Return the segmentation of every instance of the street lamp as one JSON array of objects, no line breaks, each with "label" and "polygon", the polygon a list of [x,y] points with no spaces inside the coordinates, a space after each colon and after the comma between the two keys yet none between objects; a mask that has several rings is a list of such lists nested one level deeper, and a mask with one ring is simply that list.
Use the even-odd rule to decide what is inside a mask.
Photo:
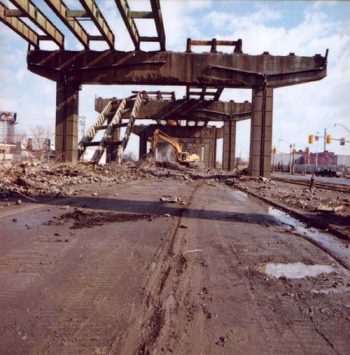
[{"label": "street lamp", "polygon": [[350,130],[345,126],[343,124],[335,123],[334,126],[335,128],[337,125],[343,127],[349,134],[350,136]]}]

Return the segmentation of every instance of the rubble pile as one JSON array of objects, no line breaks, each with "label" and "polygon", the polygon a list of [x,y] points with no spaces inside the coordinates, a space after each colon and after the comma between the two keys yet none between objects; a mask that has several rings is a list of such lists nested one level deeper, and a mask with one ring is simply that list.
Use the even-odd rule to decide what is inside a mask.
[{"label": "rubble pile", "polygon": [[262,178],[258,179],[242,177],[237,181],[236,186],[248,192],[252,192],[262,197],[273,200],[293,208],[309,211],[316,211],[319,206],[328,206],[334,208],[341,206],[345,207],[341,209],[343,213],[350,213],[350,194],[339,191],[330,190],[319,188],[314,188],[311,190],[304,186],[296,185]]},{"label": "rubble pile", "polygon": [[[0,198],[15,197],[21,199],[26,199],[37,201],[39,197],[54,198],[71,194],[71,186],[107,182],[115,184],[123,184],[134,180],[155,179],[170,179],[174,181],[188,182],[201,180],[209,184],[220,183],[237,188],[269,201],[300,211],[305,214],[315,213],[321,213],[325,216],[328,212],[328,217],[322,217],[332,223],[337,221],[350,230],[348,221],[350,216],[350,193],[319,188],[310,189],[306,186],[291,184],[281,181],[269,180],[265,178],[255,178],[238,174],[234,172],[230,172],[212,169],[191,169],[178,165],[160,164],[151,159],[147,159],[141,162],[128,162],[121,165],[114,163],[102,166],[87,163],[69,164],[54,164],[32,163],[5,165],[0,166]],[[173,202],[172,197],[164,196],[160,201],[167,202]],[[17,200],[17,204],[21,204],[23,200]]]},{"label": "rubble pile", "polygon": [[0,165],[0,198],[4,198],[12,196],[32,198],[43,196],[53,197],[58,196],[65,196],[68,186],[94,183],[111,182],[120,184],[134,180],[153,178],[164,179],[172,179],[176,181],[187,181],[203,179],[209,179],[219,181],[233,180],[234,174],[216,170],[210,170],[200,171],[193,169],[189,169],[180,165],[173,166],[163,165],[160,166],[156,161],[147,160],[140,163],[129,162],[122,165],[114,164],[102,165],[97,165],[88,163],[68,164],[59,163],[51,164],[32,162],[18,164]]},{"label": "rubble pile", "polygon": [[63,196],[66,186],[94,183],[109,182],[122,183],[128,181],[147,177],[142,171],[137,171],[136,167],[132,164],[126,164],[122,166],[115,164],[111,164],[107,166],[102,166],[80,163],[75,165],[65,164],[52,164],[30,163],[21,164],[5,165],[0,166],[0,197],[6,197],[20,195],[27,197],[48,196]]}]

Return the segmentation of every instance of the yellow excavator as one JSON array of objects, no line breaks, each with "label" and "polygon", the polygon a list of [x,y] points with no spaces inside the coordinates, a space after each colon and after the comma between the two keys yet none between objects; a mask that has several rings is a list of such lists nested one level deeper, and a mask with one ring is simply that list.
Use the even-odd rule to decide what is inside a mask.
[{"label": "yellow excavator", "polygon": [[151,149],[151,154],[155,154],[156,149],[160,140],[161,140],[169,144],[174,148],[177,162],[184,165],[189,166],[195,165],[200,162],[200,157],[196,154],[191,154],[188,152],[184,152],[183,149],[182,145],[174,138],[161,131],[158,129],[156,129],[153,134]]}]

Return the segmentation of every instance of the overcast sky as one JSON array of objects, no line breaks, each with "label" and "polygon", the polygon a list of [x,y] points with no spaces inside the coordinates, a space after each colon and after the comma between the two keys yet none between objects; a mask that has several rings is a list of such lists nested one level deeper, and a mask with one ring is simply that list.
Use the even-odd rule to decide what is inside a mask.
[{"label": "overcast sky", "polygon": [[[297,149],[306,149],[308,133],[322,133],[325,128],[336,138],[346,137],[350,141],[350,133],[340,125],[350,128],[350,2],[346,1],[319,2],[307,1],[258,1],[182,0],[161,0],[166,36],[166,50],[184,51],[186,47],[186,39],[224,39],[235,40],[239,38],[243,39],[243,52],[250,54],[260,54],[267,50],[273,55],[287,55],[291,52],[301,56],[323,55],[329,47],[328,68],[328,76],[320,81],[274,90],[273,143],[279,151],[289,152],[289,144],[295,143]],[[13,111],[18,113],[18,129],[26,129],[38,125],[44,125],[54,130],[55,122],[55,83],[31,73],[26,68],[27,43],[0,22],[0,78],[1,82],[0,99],[0,111]],[[97,115],[94,111],[94,95],[106,97],[124,97],[140,87],[130,86],[83,86],[80,96],[80,115],[87,116],[87,127],[95,121]],[[133,46],[113,0],[96,0],[115,35],[115,47],[119,50],[133,50]],[[79,43],[41,0],[33,1],[41,8],[66,36],[66,49],[77,50],[82,48]],[[249,150],[249,120],[238,124],[236,154],[246,158]],[[251,100],[251,90],[225,90],[220,99],[238,101]],[[154,22],[150,20],[138,20],[139,32],[145,36],[155,34]],[[326,149],[342,154],[350,154],[350,143],[341,147],[338,142],[333,142]],[[145,10],[150,9],[149,1],[129,0],[131,10]],[[71,9],[82,9],[78,0],[64,0]],[[87,28],[90,34],[99,34],[90,22],[84,21],[83,25]],[[129,150],[138,152],[137,139],[133,138],[129,145]],[[180,98],[184,95],[184,88],[172,87]],[[322,150],[322,143],[311,145],[311,151]],[[108,48],[96,42],[91,48],[99,50]],[[42,49],[56,49],[55,45],[45,42]],[[152,43],[140,48],[146,50],[157,49]],[[150,89],[153,87],[143,87],[140,89]]]}]

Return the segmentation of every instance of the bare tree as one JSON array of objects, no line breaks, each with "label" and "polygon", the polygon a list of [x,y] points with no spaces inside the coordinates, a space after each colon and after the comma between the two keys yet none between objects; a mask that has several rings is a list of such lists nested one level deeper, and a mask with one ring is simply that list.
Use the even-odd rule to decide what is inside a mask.
[{"label": "bare tree", "polygon": [[43,159],[49,153],[50,149],[50,145],[52,134],[51,129],[47,127],[38,125],[36,126],[31,128],[30,131],[30,137],[32,138],[33,148],[33,149],[39,153],[40,159]]},{"label": "bare tree", "polygon": [[21,144],[26,146],[27,145],[28,137],[27,133],[23,130],[16,130],[15,139],[16,142],[21,142]]}]

